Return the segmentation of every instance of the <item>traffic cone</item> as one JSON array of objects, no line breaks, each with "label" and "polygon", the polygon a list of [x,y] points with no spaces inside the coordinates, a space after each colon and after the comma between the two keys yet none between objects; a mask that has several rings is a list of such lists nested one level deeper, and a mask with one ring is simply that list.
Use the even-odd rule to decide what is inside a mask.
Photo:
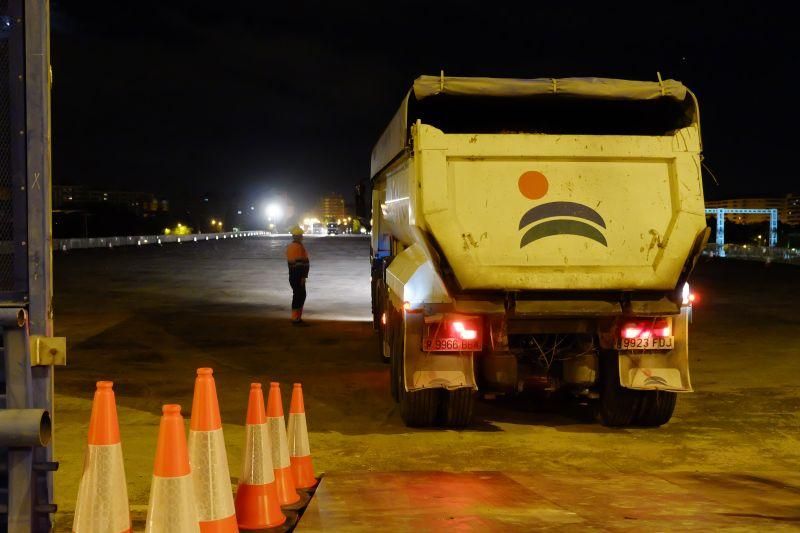
[{"label": "traffic cone", "polygon": [[242,474],[239,483],[235,500],[235,507],[239,528],[248,530],[259,529],[279,526],[285,522],[286,518],[281,511],[272,463],[269,437],[265,414],[263,392],[259,383],[251,383],[246,422],[246,440]]},{"label": "traffic cone", "polygon": [[300,495],[297,493],[291,469],[286,429],[279,383],[271,381],[267,407],[267,421],[269,428],[269,432],[273,463],[280,502],[283,506],[295,504],[300,500]]},{"label": "traffic cone", "polygon": [[238,532],[225,445],[213,372],[212,368],[198,368],[196,377],[188,442],[189,454],[201,533],[234,533]]},{"label": "traffic cone", "polygon": [[180,404],[163,405],[155,458],[145,532],[150,533],[200,532],[195,496],[188,454],[184,424]]},{"label": "traffic cone", "polygon": [[84,468],[79,485],[73,523],[73,533],[112,533],[131,532],[131,527],[126,480],[113,385],[111,381],[98,381],[96,385],[89,425],[88,444],[84,461]]},{"label": "traffic cone", "polygon": [[288,425],[288,442],[290,453],[291,468],[296,487],[302,489],[313,487],[316,483],[310,450],[309,439],[305,414],[302,387],[300,383],[294,383],[292,392]]}]

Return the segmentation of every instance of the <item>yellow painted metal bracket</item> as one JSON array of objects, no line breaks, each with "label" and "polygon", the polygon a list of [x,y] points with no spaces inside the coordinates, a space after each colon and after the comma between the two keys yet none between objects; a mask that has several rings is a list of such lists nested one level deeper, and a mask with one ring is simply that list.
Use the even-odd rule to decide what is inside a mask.
[{"label": "yellow painted metal bracket", "polygon": [[37,335],[29,336],[31,363],[32,366],[66,366],[66,337],[50,337]]}]

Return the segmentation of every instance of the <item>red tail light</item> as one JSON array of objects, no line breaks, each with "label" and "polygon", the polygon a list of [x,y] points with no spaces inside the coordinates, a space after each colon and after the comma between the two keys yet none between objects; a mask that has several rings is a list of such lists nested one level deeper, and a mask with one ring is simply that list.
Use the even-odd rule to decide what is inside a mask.
[{"label": "red tail light", "polygon": [[452,314],[425,316],[425,332],[423,336],[423,350],[427,352],[478,352],[482,350],[483,331],[482,327],[483,323],[481,317]]},{"label": "red tail light", "polygon": [[668,337],[672,335],[672,331],[670,321],[665,318],[660,318],[655,320],[652,331],[654,337]]},{"label": "red tail light", "polygon": [[452,327],[458,337],[464,340],[472,340],[476,339],[478,334],[477,329],[470,329],[463,323],[465,322],[457,321],[452,323]]},{"label": "red tail light", "polygon": [[657,318],[645,320],[631,321],[624,323],[620,329],[620,337],[627,339],[647,339],[653,337],[668,337],[672,335],[671,321],[667,318]]}]

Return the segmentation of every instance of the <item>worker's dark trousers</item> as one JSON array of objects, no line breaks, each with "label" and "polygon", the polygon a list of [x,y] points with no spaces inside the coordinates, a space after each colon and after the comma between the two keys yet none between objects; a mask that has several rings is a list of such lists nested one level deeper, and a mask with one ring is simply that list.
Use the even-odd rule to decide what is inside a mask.
[{"label": "worker's dark trousers", "polygon": [[303,308],[306,298],[305,277],[298,274],[290,273],[290,285],[293,291],[292,306],[292,310],[300,310]]}]

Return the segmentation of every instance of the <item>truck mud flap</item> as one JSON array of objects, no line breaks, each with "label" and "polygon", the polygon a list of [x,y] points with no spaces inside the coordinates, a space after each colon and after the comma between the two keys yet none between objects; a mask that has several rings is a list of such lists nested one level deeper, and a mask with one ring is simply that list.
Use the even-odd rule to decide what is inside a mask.
[{"label": "truck mud flap", "polygon": [[673,330],[675,337],[675,348],[667,352],[620,352],[619,357],[619,376],[621,386],[631,389],[640,390],[660,390],[678,392],[692,392],[689,369],[688,346],[688,327],[690,307],[682,307],[679,315],[673,317]]},{"label": "truck mud flap", "polygon": [[477,390],[474,373],[474,357],[472,353],[456,354],[428,353],[421,351],[424,319],[422,314],[407,313],[405,322],[406,338],[404,353],[404,379],[406,391],[413,391],[428,388],[438,388],[453,389],[467,387]]}]

